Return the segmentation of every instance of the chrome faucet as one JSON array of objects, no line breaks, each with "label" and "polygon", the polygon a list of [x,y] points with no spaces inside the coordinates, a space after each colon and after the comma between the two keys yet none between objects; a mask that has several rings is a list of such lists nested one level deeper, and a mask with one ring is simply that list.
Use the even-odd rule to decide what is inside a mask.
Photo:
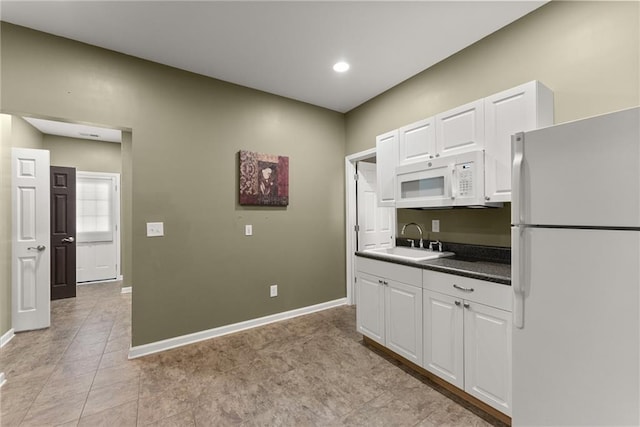
[{"label": "chrome faucet", "polygon": [[441,252],[442,252],[442,242],[441,242],[438,240],[434,241],[429,242],[429,248],[430,250],[434,250],[433,246],[434,247],[436,244],[438,247],[438,251]]},{"label": "chrome faucet", "polygon": [[[420,248],[423,248],[423,231],[421,227],[417,223],[411,222],[404,225],[401,230],[401,235],[404,235],[406,228],[410,225],[414,225],[418,230],[420,234],[420,238],[419,245]],[[412,245],[413,248],[413,241],[411,241]]]}]

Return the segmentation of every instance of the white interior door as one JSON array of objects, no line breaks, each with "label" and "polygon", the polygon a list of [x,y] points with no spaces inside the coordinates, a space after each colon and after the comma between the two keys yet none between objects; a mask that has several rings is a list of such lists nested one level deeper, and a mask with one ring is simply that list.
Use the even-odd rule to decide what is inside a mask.
[{"label": "white interior door", "polygon": [[378,207],[377,189],[376,164],[365,162],[358,162],[357,168],[358,170],[357,199],[358,221],[359,230],[358,235],[358,250],[361,250],[394,246],[395,213],[395,209],[390,207]]},{"label": "white interior door", "polygon": [[119,196],[119,174],[108,173],[80,172],[76,173],[77,245],[77,283],[116,279],[119,275],[119,216],[120,211]]},{"label": "white interior door", "polygon": [[49,172],[50,164],[49,150],[42,150],[12,148],[12,155],[12,326],[15,331],[21,331],[45,328],[50,326],[50,178]]}]

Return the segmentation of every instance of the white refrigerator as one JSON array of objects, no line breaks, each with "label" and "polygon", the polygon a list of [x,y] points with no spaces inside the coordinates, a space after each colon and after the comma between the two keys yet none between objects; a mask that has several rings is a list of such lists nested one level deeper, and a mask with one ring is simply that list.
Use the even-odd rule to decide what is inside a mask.
[{"label": "white refrigerator", "polygon": [[512,140],[512,287],[514,294],[512,421],[514,426],[640,426],[640,107],[514,135]]}]

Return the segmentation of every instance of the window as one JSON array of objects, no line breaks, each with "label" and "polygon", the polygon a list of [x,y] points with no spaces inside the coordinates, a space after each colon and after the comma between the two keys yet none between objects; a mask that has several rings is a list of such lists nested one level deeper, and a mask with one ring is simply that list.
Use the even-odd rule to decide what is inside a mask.
[{"label": "window", "polygon": [[92,176],[88,174],[78,173],[76,180],[76,195],[77,203],[76,208],[77,236],[79,242],[105,242],[114,240],[115,222],[115,210],[114,195],[116,182],[115,178],[106,176]]}]

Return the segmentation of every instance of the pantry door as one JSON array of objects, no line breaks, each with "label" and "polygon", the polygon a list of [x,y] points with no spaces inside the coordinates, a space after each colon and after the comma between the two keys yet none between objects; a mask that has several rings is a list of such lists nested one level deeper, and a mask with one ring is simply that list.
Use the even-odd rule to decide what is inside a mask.
[{"label": "pantry door", "polygon": [[50,326],[50,195],[50,156],[48,150],[44,150],[13,148],[11,153],[12,230],[12,325],[15,332],[45,328]]},{"label": "pantry door", "polygon": [[357,176],[358,174],[357,186],[358,250],[391,247],[395,246],[394,238],[395,222],[395,209],[388,207],[378,207],[377,187],[376,164],[365,162],[358,162],[357,167]]}]

